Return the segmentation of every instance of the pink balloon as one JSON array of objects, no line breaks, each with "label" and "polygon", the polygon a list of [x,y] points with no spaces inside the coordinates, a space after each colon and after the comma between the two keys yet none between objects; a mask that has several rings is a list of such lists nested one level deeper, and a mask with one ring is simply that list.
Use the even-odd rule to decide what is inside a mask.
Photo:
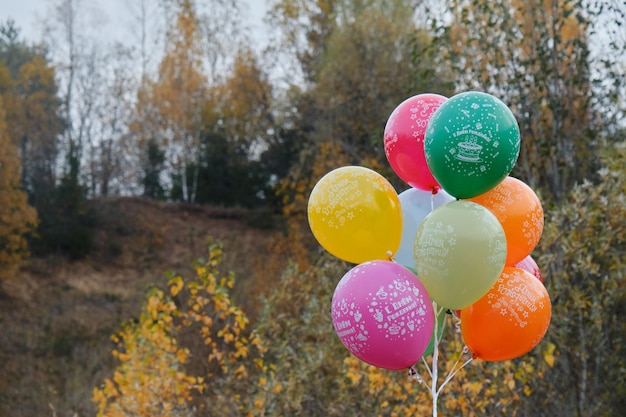
[{"label": "pink balloon", "polygon": [[539,279],[543,284],[543,280],[541,272],[537,264],[533,258],[529,255],[513,266],[522,269],[530,273]]},{"label": "pink balloon", "polygon": [[404,181],[413,187],[424,190],[435,191],[441,188],[439,184],[432,174],[426,162],[424,147],[424,137],[429,120],[438,107],[446,101],[446,97],[435,94],[420,94],[407,99],[397,106],[391,114],[387,122],[384,133],[384,147],[387,158],[394,172]]},{"label": "pink balloon", "polygon": [[425,351],[432,335],[434,320],[432,304],[424,286],[411,271],[401,265],[388,261],[379,260],[362,263],[356,266],[346,273],[336,287],[332,301],[332,317],[335,330],[341,341],[348,350],[362,361],[381,368],[396,370],[409,368],[419,360]]}]

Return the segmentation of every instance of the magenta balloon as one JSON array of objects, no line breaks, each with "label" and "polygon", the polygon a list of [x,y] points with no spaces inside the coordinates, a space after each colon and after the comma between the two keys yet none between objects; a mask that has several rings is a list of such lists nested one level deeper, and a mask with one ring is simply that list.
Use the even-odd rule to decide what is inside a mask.
[{"label": "magenta balloon", "polygon": [[396,370],[409,368],[419,360],[425,351],[432,335],[434,320],[432,304],[425,288],[412,272],[403,266],[390,261],[377,260],[363,263],[356,266],[346,273],[336,287],[332,302],[332,317],[335,330],[342,343],[353,354],[364,362],[382,368]]},{"label": "magenta balloon", "polygon": [[529,255],[513,266],[522,269],[530,273],[539,279],[543,284],[543,280],[541,272],[537,264],[533,258]]},{"label": "magenta balloon", "polygon": [[424,137],[429,120],[433,114],[448,98],[435,94],[421,94],[409,98],[398,105],[391,114],[386,124],[384,134],[384,147],[387,158],[394,172],[403,180],[414,188],[431,191],[441,188],[428,167],[425,156],[424,147]]}]

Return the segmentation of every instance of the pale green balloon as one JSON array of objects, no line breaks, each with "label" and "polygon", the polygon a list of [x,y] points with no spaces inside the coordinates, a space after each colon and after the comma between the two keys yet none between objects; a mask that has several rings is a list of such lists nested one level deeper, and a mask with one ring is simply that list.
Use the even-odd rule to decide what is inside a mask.
[{"label": "pale green balloon", "polygon": [[415,266],[420,279],[426,288],[431,298],[440,305],[452,310],[457,310],[470,306],[488,292],[495,283],[504,268],[507,248],[504,230],[495,216],[486,208],[476,203],[464,201],[454,201],[436,209],[425,218],[417,231],[414,248]]}]

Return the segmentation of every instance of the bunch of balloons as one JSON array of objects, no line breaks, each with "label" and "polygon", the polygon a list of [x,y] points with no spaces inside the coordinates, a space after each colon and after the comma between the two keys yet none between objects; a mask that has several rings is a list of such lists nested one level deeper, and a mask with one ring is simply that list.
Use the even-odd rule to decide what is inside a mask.
[{"label": "bunch of balloons", "polygon": [[332,316],[336,334],[350,352],[367,363],[386,369],[407,369],[431,352],[438,307],[459,313],[463,338],[473,357],[491,361],[503,361],[524,355],[537,345],[546,333],[551,318],[551,304],[538,267],[531,255],[541,236],[543,228],[543,209],[537,196],[528,185],[509,175],[517,160],[520,148],[520,131],[513,113],[500,99],[482,92],[469,91],[448,98],[434,94],[418,94],[400,103],[390,115],[384,131],[384,150],[393,171],[411,187],[398,195],[391,184],[377,172],[361,166],[345,166],[329,172],[317,182],[308,200],[308,218],[311,229],[318,242],[334,256],[357,265],[344,275],[338,284],[332,300]]}]

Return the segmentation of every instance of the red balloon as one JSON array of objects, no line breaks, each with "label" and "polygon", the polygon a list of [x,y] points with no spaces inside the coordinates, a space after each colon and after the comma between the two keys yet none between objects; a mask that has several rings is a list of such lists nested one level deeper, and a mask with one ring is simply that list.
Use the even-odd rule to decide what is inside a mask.
[{"label": "red balloon", "polygon": [[537,264],[533,258],[529,254],[528,256],[513,266],[524,270],[532,274],[543,283],[543,280],[541,272]]},{"label": "red balloon", "polygon": [[551,315],[551,303],[546,288],[530,273],[521,269],[512,267],[505,267],[502,273],[491,290],[475,303],[461,311],[461,330],[464,341],[474,356],[487,361],[503,361],[513,359],[523,355],[530,351],[541,341],[549,326]]},{"label": "red balloon", "polygon": [[433,114],[448,98],[435,94],[420,94],[407,99],[397,106],[391,114],[387,122],[384,133],[384,147],[387,158],[394,172],[404,181],[413,187],[421,190],[436,191],[442,188],[432,174],[426,162],[424,150],[424,137],[428,123]]}]

